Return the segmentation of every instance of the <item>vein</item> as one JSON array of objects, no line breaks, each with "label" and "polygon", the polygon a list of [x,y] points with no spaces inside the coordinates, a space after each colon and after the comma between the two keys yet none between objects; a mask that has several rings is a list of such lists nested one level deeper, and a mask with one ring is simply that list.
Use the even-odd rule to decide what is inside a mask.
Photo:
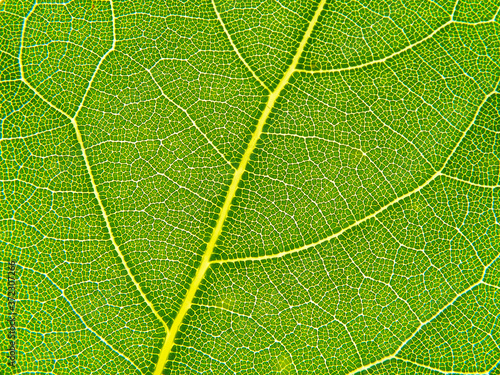
[{"label": "vein", "polygon": [[113,42],[111,47],[103,56],[99,62],[90,80],[85,93],[79,106],[75,114],[71,119],[73,125],[75,130],[78,142],[80,146],[87,170],[89,175],[96,199],[100,208],[103,217],[112,243],[123,265],[136,288],[139,292],[144,300],[150,308],[155,316],[162,324],[166,332],[168,332],[168,326],[140,286],[127,263],[121,250],[115,239],[109,219],[103,203],[100,197],[92,170],[89,161],[80,130],[76,120],[79,113],[92,86],[95,77],[105,59],[115,48],[115,44],[116,38],[114,9],[113,4],[113,0],[110,1],[113,25]]},{"label": "vein", "polygon": [[441,175],[447,178],[452,179],[459,182],[469,185],[482,188],[488,189],[492,189],[499,188],[500,186],[500,185],[485,185],[476,183],[466,180],[450,175],[449,175],[445,173],[441,173]]},{"label": "vein", "polygon": [[380,59],[374,60],[361,64],[353,66],[342,68],[319,70],[309,70],[301,69],[296,71],[303,73],[315,74],[324,73],[331,73],[340,72],[358,69],[377,64],[382,63],[409,50],[410,50],[428,40],[435,36],[440,31],[456,21],[450,20],[440,26],[431,33],[425,37],[407,46],[400,50],[393,53],[392,54]]},{"label": "vein", "polygon": [[35,185],[34,183],[29,182],[29,181],[18,178],[13,178],[11,179],[0,179],[0,183],[16,183],[16,182],[20,183],[25,184],[35,189],[47,191],[52,194],[79,194],[83,195],[88,194],[92,194],[91,192],[85,191],[63,190],[58,190],[52,189],[48,187]]},{"label": "vein", "polygon": [[[216,306],[201,304],[192,304],[195,306],[203,307],[203,308],[223,311],[235,316],[246,319],[250,321],[261,329],[267,334],[274,339],[274,343],[278,343],[286,353],[292,357],[292,353],[290,353],[287,347],[277,338],[275,334],[269,330],[266,326],[262,324],[256,319],[252,315],[248,315],[241,313],[237,312],[223,306]],[[231,344],[231,342],[227,341],[228,344]],[[211,333],[205,332],[209,335]]]},{"label": "vein", "polygon": [[494,16],[490,20],[474,22],[458,21],[453,19],[454,13],[456,8],[456,4],[449,20],[440,26],[431,33],[425,37],[407,46],[400,50],[393,53],[392,54],[380,59],[374,60],[361,64],[353,66],[342,68],[331,69],[317,70],[310,70],[304,69],[296,70],[299,72],[312,74],[329,73],[341,72],[346,71],[358,69],[369,66],[384,62],[407,51],[412,49],[435,36],[438,32],[445,28],[452,23],[473,26],[498,22],[497,21],[496,18],[500,12],[500,8],[498,8]]},{"label": "vein", "polygon": [[126,261],[124,256],[117,243],[112,230],[109,219],[99,193],[89,161],[86,149],[84,145],[83,140],[76,118],[82,108],[96,75],[105,59],[115,48],[116,34],[113,0],[110,0],[111,11],[112,15],[112,24],[113,40],[111,48],[102,56],[88,84],[84,95],[78,108],[73,116],[60,109],[48,100],[31,85],[24,75],[22,60],[23,44],[26,27],[26,23],[35,9],[36,3],[32,8],[24,20],[22,30],[19,58],[21,79],[38,97],[52,108],[69,119],[73,126],[75,131],[78,143],[81,149],[83,159],[89,176],[93,191],[106,226],[111,241],[122,264],[131,280],[143,299],[152,311],[155,316],[162,324],[166,332],[168,332],[168,326],[146,295],[137,281]]},{"label": "vein", "polygon": [[500,290],[500,286],[496,285],[483,281],[482,280],[482,284],[492,288],[495,289],[496,289]]},{"label": "vein", "polygon": [[[63,128],[68,125],[67,124],[63,124],[63,125],[44,130],[30,134],[22,136],[10,137],[0,138],[0,143],[7,141],[24,140],[34,137],[35,137],[58,130]],[[15,112],[11,112],[13,113],[17,112],[17,109]]]},{"label": "vein", "polygon": [[[2,53],[10,57],[15,58],[15,56],[11,54],[12,53],[6,51],[2,49],[0,49],[0,53]],[[2,82],[6,82],[4,81],[2,80]]]},{"label": "vein", "polygon": [[317,241],[294,249],[268,255],[261,256],[219,260],[214,261],[211,263],[232,263],[250,261],[261,261],[269,259],[280,258],[290,254],[298,253],[307,249],[315,247],[332,240],[340,236],[347,231],[358,226],[363,223],[375,217],[401,201],[417,193],[433,182],[434,180],[443,175],[442,172],[445,168],[452,157],[475,122],[482,108],[489,98],[491,96],[496,93],[496,89],[485,96],[483,100],[478,107],[471,121],[460,137],[455,146],[443,163],[440,169],[437,171],[423,183],[416,188],[398,197],[391,202],[383,206],[376,211],[353,223],[333,234]]},{"label": "vein", "polygon": [[[496,260],[500,258],[500,252],[488,265],[484,266],[482,275],[478,281],[471,285],[460,293],[457,294],[453,299],[440,309],[430,318],[426,321],[421,323],[417,329],[405,340],[400,345],[392,355],[383,358],[352,371],[347,375],[353,375],[361,371],[366,370],[376,365],[391,359],[401,359],[397,357],[397,355],[409,341],[415,337],[426,325],[436,319],[442,312],[455,303],[459,298],[479,285],[484,283],[487,271],[491,265],[495,263]],[[467,133],[474,123],[481,109],[491,95],[496,94],[496,89],[486,95],[476,112],[471,122],[446,160],[442,168],[437,173],[441,174],[441,170],[443,170],[465,137]],[[499,80],[495,86],[498,86]]]},{"label": "vein", "polygon": [[252,75],[260,84],[262,86],[269,92],[271,91],[263,81],[259,78],[255,72],[245,60],[240,53],[225,25],[215,3],[215,0],[211,0],[213,8],[218,20],[222,27],[233,49],[239,58]]},{"label": "vein", "polygon": [[398,360],[415,365],[422,368],[429,369],[429,370],[437,372],[441,374],[458,375],[485,375],[489,374],[489,370],[484,372],[471,372],[451,371],[444,371],[437,368],[421,364],[410,360],[399,358],[397,358]]},{"label": "vein", "polygon": [[366,216],[363,218],[354,222],[348,226],[333,234],[317,241],[294,249],[273,254],[254,257],[237,258],[231,259],[213,261],[212,263],[231,263],[251,261],[261,261],[271,259],[280,258],[292,254],[301,252],[310,248],[312,248],[328,242],[340,236],[344,233],[375,217],[397,203],[418,192],[430,184],[440,174],[436,173],[427,180],[416,188],[403,195],[400,196],[391,202],[383,206],[371,214]]},{"label": "vein", "polygon": [[497,364],[495,364],[491,367],[489,371],[490,371],[490,373],[500,365],[500,360],[495,363]]},{"label": "vein", "polygon": [[460,1],[461,0],[456,0],[452,11],[451,14],[451,19],[453,20],[455,15],[456,9],[457,11],[458,4]]},{"label": "vein", "polygon": [[269,96],[267,102],[244,154],[235,172],[222,208],[205,251],[202,257],[200,265],[196,273],[167,335],[159,356],[154,375],[161,375],[174,344],[174,340],[187,312],[191,307],[195,294],[207,271],[211,264],[210,260],[218,238],[222,232],[222,228],[230,210],[232,202],[251,156],[262,133],[263,128],[274,106],[282,91],[289,81],[294,72],[301,56],[327,0],[321,0],[311,21],[301,41],[291,64],[280,81],[276,88]]},{"label": "vein", "polygon": [[500,7],[498,7],[495,13],[491,19],[484,21],[471,22],[463,21],[453,21],[456,23],[460,24],[476,26],[477,25],[493,23],[497,22],[497,20],[496,19],[500,12]]},{"label": "vein", "polygon": [[21,224],[26,227],[31,228],[39,234],[43,239],[33,238],[31,240],[30,245],[23,246],[13,245],[13,243],[6,240],[0,240],[2,242],[8,243],[12,245],[21,249],[27,248],[31,245],[36,245],[44,239],[48,239],[56,241],[67,242],[79,242],[83,243],[94,242],[103,242],[106,241],[98,238],[84,239],[76,239],[60,238],[48,235],[42,232],[35,224],[31,224],[28,222],[19,219],[13,218],[0,218],[0,223],[7,222],[13,223],[12,222]]},{"label": "vein", "polygon": [[384,127],[404,140],[408,144],[415,149],[422,159],[426,161],[430,165],[432,165],[419,148],[403,134],[394,129],[390,126],[373,110],[371,105],[368,103],[353,90],[346,81],[344,77],[341,77],[342,80],[353,94],[369,109],[372,114],[382,125]]}]

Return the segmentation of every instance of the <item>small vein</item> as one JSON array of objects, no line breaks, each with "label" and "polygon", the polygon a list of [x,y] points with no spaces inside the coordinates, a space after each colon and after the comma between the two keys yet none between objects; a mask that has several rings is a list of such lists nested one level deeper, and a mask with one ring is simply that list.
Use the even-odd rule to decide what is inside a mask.
[{"label": "small vein", "polygon": [[63,125],[40,131],[30,134],[22,136],[10,137],[0,138],[0,143],[8,141],[24,140],[28,139],[32,137],[35,137],[61,129],[67,126],[67,124],[63,124]]},{"label": "small vein", "polygon": [[348,67],[342,68],[319,70],[312,70],[298,69],[297,72],[312,74],[331,73],[340,72],[358,69],[377,64],[382,63],[411,49],[430,39],[439,32],[446,27],[451,24],[456,22],[450,19],[435,30],[427,36],[412,44],[411,44],[400,50],[395,52],[394,53],[383,58],[377,60],[373,60],[366,63]]},{"label": "small vein", "polygon": [[318,241],[293,249],[273,254],[253,257],[237,258],[232,259],[216,260],[212,261],[213,264],[229,263],[252,261],[260,261],[279,258],[292,254],[298,253],[310,248],[318,246],[340,236],[347,231],[358,226],[363,223],[375,217],[397,203],[414,194],[423,189],[439,176],[439,173],[436,173],[427,180],[416,188],[390,202],[371,214],[366,216],[362,219],[356,221],[348,226],[333,234]]},{"label": "small vein", "polygon": [[500,186],[500,185],[485,185],[476,183],[466,180],[453,176],[449,175],[445,173],[439,173],[443,176],[447,178],[452,179],[459,182],[469,185],[482,188],[488,189],[492,189],[499,188]]},{"label": "small vein", "polygon": [[398,358],[394,358],[403,362],[409,363],[419,367],[423,368],[440,373],[440,374],[455,375],[486,375],[490,372],[489,371],[481,372],[473,372],[451,371],[444,371],[440,369],[415,362],[410,360],[397,357]]},{"label": "small vein", "polygon": [[0,179],[0,183],[20,183],[25,184],[33,188],[38,190],[42,190],[50,192],[52,194],[80,194],[84,195],[87,194],[93,194],[93,192],[85,191],[62,190],[58,190],[52,189],[48,187],[40,186],[34,184],[26,180],[23,180],[19,178],[14,178],[12,179]]},{"label": "small vein", "polygon": [[491,368],[489,371],[490,374],[491,372],[491,371],[495,370],[500,364],[500,358]]},{"label": "small vein", "polygon": [[101,66],[104,61],[109,55],[109,54],[115,50],[116,40],[116,31],[115,18],[114,11],[113,0],[109,0],[111,9],[112,17],[112,45],[104,55],[100,59],[90,79],[84,94],[77,110],[72,118],[76,119],[85,102],[87,96],[90,91],[91,87],[96,76],[99,71]]},{"label": "small vein", "polygon": [[128,357],[113,347],[106,339],[101,336],[89,326],[87,324],[82,316],[80,315],[67,297],[63,289],[61,288],[46,274],[31,268],[24,266],[18,264],[17,266],[25,270],[27,270],[44,277],[56,288],[60,291],[61,295],[70,307],[73,312],[78,318],[86,329],[94,335],[103,343],[114,352],[131,364],[135,368],[142,374],[142,372],[138,366]]},{"label": "small vein", "polygon": [[[392,355],[388,356],[352,371],[347,375],[353,375],[359,372],[370,368],[387,360],[395,358],[402,349],[417,333],[421,331],[424,326],[438,317],[441,313],[455,302],[459,298],[472,289],[481,284],[484,283],[484,279],[489,268],[496,260],[500,258],[500,252],[490,263],[483,268],[483,272],[481,278],[476,282],[460,293],[446,305],[436,312],[433,317],[424,322],[416,329],[414,333],[404,340]],[[487,94],[479,106],[471,122],[467,128],[463,133],[461,137],[441,168],[442,169],[436,173],[440,174],[456,151],[475,121],[482,108],[489,98],[492,95],[496,93],[496,89]],[[495,86],[499,85],[500,79],[499,80]]]},{"label": "small vein", "polygon": [[[431,317],[427,320],[421,323],[417,329],[406,339],[401,343],[394,353],[390,355],[378,360],[361,367],[350,372],[348,375],[353,375],[361,371],[366,370],[374,366],[382,363],[388,360],[394,359],[398,359],[405,360],[397,356],[398,354],[408,342],[412,339],[428,324],[433,321],[444,312],[447,308],[451,306],[461,297],[478,286],[484,283],[484,279],[486,275],[488,269],[496,260],[500,258],[500,253],[483,269],[483,273],[480,278],[480,279],[457,295],[444,306],[440,309]],[[488,372],[478,373],[476,374],[487,374]],[[453,374],[457,372],[449,372]],[[474,375],[474,373],[470,375]]]},{"label": "small vein", "polygon": [[341,68],[332,69],[316,70],[298,69],[297,72],[312,74],[331,73],[340,72],[358,69],[369,66],[384,62],[407,51],[412,49],[422,43],[430,39],[440,31],[446,27],[451,24],[460,24],[472,26],[483,24],[495,23],[500,10],[499,8],[492,19],[485,21],[471,22],[459,21],[453,20],[453,15],[452,18],[425,37],[412,44],[409,45],[400,50],[395,52],[392,54],[380,59],[374,60],[358,65]]},{"label": "small vein", "polygon": [[482,280],[482,284],[492,288],[500,290],[500,286],[496,285],[483,281]]},{"label": "small vein", "polygon": [[222,27],[227,37],[229,42],[233,48],[238,57],[249,71],[252,75],[260,84],[263,87],[270,93],[271,91],[267,85],[259,78],[255,72],[250,66],[244,59],[240,53],[225,25],[215,3],[215,0],[211,0],[213,8],[218,20]]},{"label": "small vein", "polygon": [[147,68],[140,63],[135,59],[129,55],[121,51],[119,52],[121,53],[129,58],[137,64],[148,73],[150,77],[154,83],[158,88],[161,94],[164,98],[178,109],[183,112],[188,119],[192,124],[195,129],[204,137],[207,142],[219,155],[234,171],[235,168],[231,163],[226,157],[215,145],[211,140],[199,127],[191,116],[187,110],[178,104],[167,95],[166,95],[161,86],[155,78],[150,69]]}]

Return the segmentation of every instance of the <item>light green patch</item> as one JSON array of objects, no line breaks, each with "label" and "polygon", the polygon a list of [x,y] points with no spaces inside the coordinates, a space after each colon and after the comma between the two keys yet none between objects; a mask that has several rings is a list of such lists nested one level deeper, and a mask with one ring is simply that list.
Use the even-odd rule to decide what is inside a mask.
[{"label": "light green patch", "polygon": [[277,372],[284,375],[293,373],[292,369],[293,369],[292,361],[291,360],[289,356],[282,354],[284,355],[281,355],[276,358],[277,366],[276,368]]}]

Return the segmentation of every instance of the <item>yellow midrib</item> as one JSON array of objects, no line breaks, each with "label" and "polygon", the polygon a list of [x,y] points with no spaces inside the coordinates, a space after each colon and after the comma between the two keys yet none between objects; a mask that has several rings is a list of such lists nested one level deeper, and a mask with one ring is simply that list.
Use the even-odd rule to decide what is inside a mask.
[{"label": "yellow midrib", "polygon": [[250,158],[262,133],[263,127],[267,120],[281,92],[288,82],[295,71],[300,57],[324,7],[326,0],[321,0],[315,13],[301,41],[291,64],[274,91],[270,95],[250,141],[237,169],[234,174],[223,206],[204,254],[196,274],[189,288],[167,335],[158,359],[154,375],[161,375],[170,353],[174,345],[175,338],[185,316],[191,306],[194,296],[210,265],[210,259],[214,249],[216,242],[222,231],[223,226],[229,212],[233,198],[234,198],[243,174]]}]

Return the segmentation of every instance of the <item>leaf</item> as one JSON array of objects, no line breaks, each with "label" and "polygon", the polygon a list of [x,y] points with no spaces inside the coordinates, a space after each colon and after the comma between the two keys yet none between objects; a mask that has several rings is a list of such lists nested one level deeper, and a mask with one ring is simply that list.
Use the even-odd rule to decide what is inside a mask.
[{"label": "leaf", "polygon": [[5,296],[10,262],[16,262],[16,367],[8,366],[11,309],[2,303],[2,373],[79,374],[305,374],[500,374],[500,209],[500,33],[498,0],[442,2],[400,1],[258,1],[203,0],[178,2],[93,0],[51,1],[6,0],[0,2],[1,248]]}]

